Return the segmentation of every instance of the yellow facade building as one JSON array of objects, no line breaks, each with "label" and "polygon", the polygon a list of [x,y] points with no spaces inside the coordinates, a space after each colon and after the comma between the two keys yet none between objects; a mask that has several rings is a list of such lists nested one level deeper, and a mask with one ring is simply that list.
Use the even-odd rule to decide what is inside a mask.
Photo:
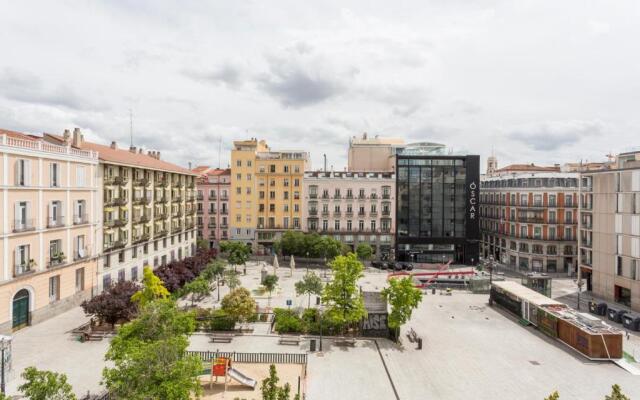
[{"label": "yellow facade building", "polygon": [[257,254],[270,254],[273,244],[286,230],[300,230],[302,225],[302,203],[304,171],[309,168],[309,153],[300,150],[280,151],[272,151],[264,140],[252,139],[244,141],[235,141],[231,156],[231,192],[230,211],[231,239],[243,241],[251,245]]}]

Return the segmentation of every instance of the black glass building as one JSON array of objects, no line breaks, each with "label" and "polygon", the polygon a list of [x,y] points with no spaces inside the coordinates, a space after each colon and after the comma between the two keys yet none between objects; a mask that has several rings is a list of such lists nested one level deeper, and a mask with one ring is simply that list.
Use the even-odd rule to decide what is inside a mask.
[{"label": "black glass building", "polygon": [[440,263],[452,260],[457,264],[477,264],[479,257],[479,172],[480,164],[478,155],[444,155],[444,146],[433,144],[421,144],[421,146],[398,149],[396,156],[396,260],[420,263]]}]

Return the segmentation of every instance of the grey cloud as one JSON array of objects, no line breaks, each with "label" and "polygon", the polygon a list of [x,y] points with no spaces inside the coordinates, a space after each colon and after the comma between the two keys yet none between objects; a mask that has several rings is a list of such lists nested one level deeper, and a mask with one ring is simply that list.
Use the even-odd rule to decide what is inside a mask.
[{"label": "grey cloud", "polygon": [[543,124],[536,127],[515,131],[509,134],[508,137],[513,140],[524,144],[537,151],[556,151],[565,145],[572,144],[577,144],[583,137],[597,135],[603,133],[603,127],[601,123],[596,121],[567,121],[569,122],[551,123]]},{"label": "grey cloud", "polygon": [[32,103],[83,111],[91,111],[104,110],[108,108],[105,104],[87,96],[80,95],[72,88],[67,85],[61,85],[51,89],[45,87],[39,77],[28,72],[9,68],[5,68],[0,74],[0,87],[2,87],[1,93],[6,99],[27,103]]}]

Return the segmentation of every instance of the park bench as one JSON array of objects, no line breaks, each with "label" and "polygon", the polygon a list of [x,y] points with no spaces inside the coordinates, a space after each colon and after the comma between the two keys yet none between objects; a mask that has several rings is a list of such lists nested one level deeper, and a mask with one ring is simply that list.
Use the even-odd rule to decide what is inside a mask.
[{"label": "park bench", "polygon": [[334,339],[334,344],[337,346],[345,346],[354,347],[356,342],[356,340],[352,338],[342,337]]},{"label": "park bench", "polygon": [[281,336],[280,335],[278,344],[289,345],[299,345],[300,341],[300,337],[298,336]]},{"label": "park bench", "polygon": [[218,342],[229,343],[233,340],[234,335],[232,334],[218,333],[213,333],[211,337],[211,342],[214,343]]},{"label": "park bench", "polygon": [[412,343],[417,342],[418,340],[418,336],[414,329],[412,327],[409,332],[407,334],[408,340]]},{"label": "park bench", "polygon": [[240,326],[242,327],[238,328],[238,332],[242,334],[247,333],[252,333],[254,332],[254,328],[251,326]]}]

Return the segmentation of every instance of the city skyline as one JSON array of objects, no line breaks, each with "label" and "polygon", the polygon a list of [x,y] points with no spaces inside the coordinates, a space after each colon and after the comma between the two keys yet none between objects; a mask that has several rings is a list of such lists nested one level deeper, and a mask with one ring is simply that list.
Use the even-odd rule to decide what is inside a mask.
[{"label": "city skyline", "polygon": [[[637,36],[639,28],[633,23],[640,10],[631,2],[620,2],[617,8],[600,2],[584,7],[575,1],[570,20],[549,2],[537,2],[516,7],[505,1],[490,1],[483,5],[435,1],[366,7],[362,3],[307,5],[280,3],[281,7],[236,4],[206,5],[186,1],[179,9],[169,3],[41,4],[35,16],[29,3],[11,5],[0,17],[0,40],[6,56],[0,63],[0,120],[4,128],[33,133],[49,132],[61,134],[64,129],[80,127],[89,140],[106,144],[113,139],[124,145],[130,142],[130,109],[133,113],[134,146],[161,151],[164,159],[185,166],[189,163],[217,166],[221,140],[221,167],[227,167],[233,139],[262,137],[278,149],[310,149],[313,170],[321,166],[324,152],[329,155],[328,164],[341,171],[346,164],[348,138],[362,134],[403,137],[407,142],[432,141],[487,158],[493,151],[504,166],[521,160],[541,164],[557,162],[604,161],[606,153],[626,151],[640,123],[632,105],[636,102],[638,57],[627,38]],[[206,151],[196,153],[186,140],[210,143]]]}]

